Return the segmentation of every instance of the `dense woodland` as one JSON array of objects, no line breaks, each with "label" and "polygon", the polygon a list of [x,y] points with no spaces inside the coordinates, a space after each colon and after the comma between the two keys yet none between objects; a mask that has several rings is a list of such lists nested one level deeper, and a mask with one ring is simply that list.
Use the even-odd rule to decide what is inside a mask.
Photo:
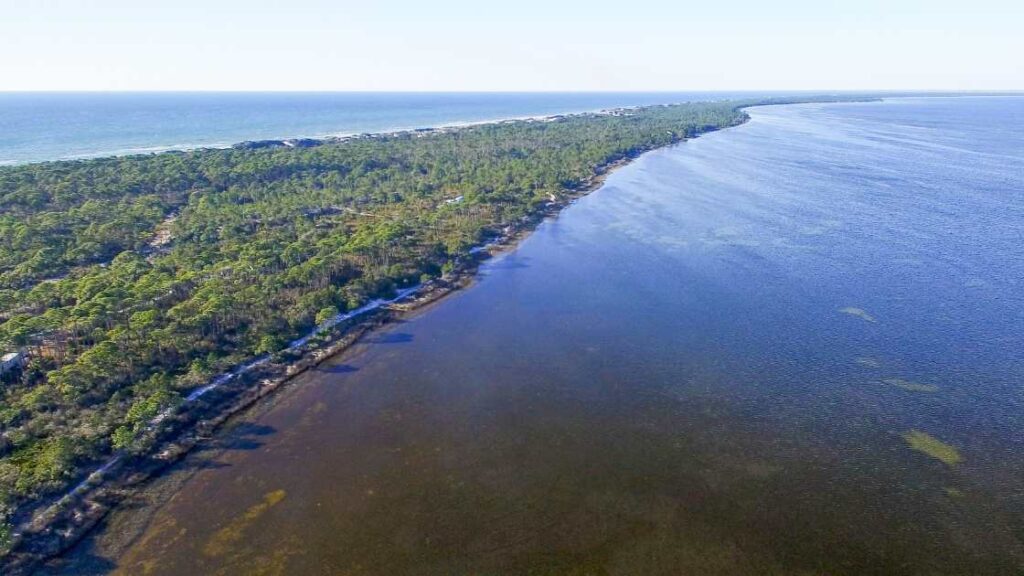
[{"label": "dense woodland", "polygon": [[548,120],[506,122],[451,130],[422,131],[291,146],[250,147],[36,164],[0,169],[0,351],[24,350],[30,357],[29,366],[0,383],[0,520],[20,506],[60,492],[109,453],[144,449],[141,432],[156,413],[179,404],[188,392],[249,357],[278,350],[323,319],[444,271],[471,247],[537,211],[541,204],[582,186],[603,165],[707,130],[739,123],[744,115],[733,102],[643,108],[615,114],[584,114]]}]

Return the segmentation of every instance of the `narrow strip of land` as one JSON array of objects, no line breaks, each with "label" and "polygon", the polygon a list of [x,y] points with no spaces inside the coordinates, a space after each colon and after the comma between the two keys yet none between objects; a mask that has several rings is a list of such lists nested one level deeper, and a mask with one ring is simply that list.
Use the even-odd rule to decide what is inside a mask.
[{"label": "narrow strip of land", "polygon": [[343,348],[380,317],[353,326],[353,322],[423,285],[421,301],[431,300],[459,285],[473,269],[482,244],[511,241],[542,218],[593,187],[607,170],[641,153],[746,120],[742,107],[766,102],[717,102],[643,108],[321,142],[248,144],[231,149],[28,165],[0,170],[0,240],[11,249],[0,256],[0,345],[27,353],[29,365],[9,374],[2,405],[3,442],[0,446],[0,509],[8,568],[26,567],[72,542],[131,486],[184,453],[228,414],[256,400],[299,371]]}]

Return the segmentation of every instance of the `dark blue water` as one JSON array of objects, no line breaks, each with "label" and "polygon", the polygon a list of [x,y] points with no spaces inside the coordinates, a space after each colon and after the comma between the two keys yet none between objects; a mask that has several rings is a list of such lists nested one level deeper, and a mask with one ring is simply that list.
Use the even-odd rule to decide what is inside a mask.
[{"label": "dark blue water", "polygon": [[0,164],[153,152],[161,150],[227,146],[245,140],[342,135],[436,126],[500,119],[599,110],[613,107],[750,97],[755,93],[689,92],[685,93],[235,93],[0,93]]},{"label": "dark blue water", "polygon": [[1024,98],[965,98],[770,107],[751,110],[752,122],[644,156],[611,176],[603,187],[546,223],[519,248],[486,264],[477,285],[384,332],[326,368],[303,376],[273,402],[242,419],[213,450],[193,456],[165,481],[175,495],[114,515],[101,535],[84,543],[72,557],[71,569],[120,567],[127,573],[214,573],[507,574],[1014,574],[1024,570],[1024,290]]}]

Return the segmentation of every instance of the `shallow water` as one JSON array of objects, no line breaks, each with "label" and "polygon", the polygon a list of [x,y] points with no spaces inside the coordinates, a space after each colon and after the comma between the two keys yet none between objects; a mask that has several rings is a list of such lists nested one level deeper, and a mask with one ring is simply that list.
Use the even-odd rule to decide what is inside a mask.
[{"label": "shallow water", "polygon": [[1024,98],[941,99],[758,108],[750,123],[644,156],[611,176],[603,187],[540,227],[520,248],[485,265],[476,286],[374,336],[352,352],[306,375],[185,462],[76,549],[55,572],[278,574],[1010,574],[1024,570],[1024,513],[1021,386],[1024,381],[1024,133]]}]

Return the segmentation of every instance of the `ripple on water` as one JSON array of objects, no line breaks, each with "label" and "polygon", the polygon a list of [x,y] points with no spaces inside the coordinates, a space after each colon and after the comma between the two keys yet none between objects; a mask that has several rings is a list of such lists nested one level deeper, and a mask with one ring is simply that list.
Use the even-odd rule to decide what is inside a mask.
[{"label": "ripple on water", "polygon": [[938,391],[940,387],[930,384],[925,384],[906,380],[898,378],[888,378],[881,381],[888,385],[912,392],[933,393]]}]

